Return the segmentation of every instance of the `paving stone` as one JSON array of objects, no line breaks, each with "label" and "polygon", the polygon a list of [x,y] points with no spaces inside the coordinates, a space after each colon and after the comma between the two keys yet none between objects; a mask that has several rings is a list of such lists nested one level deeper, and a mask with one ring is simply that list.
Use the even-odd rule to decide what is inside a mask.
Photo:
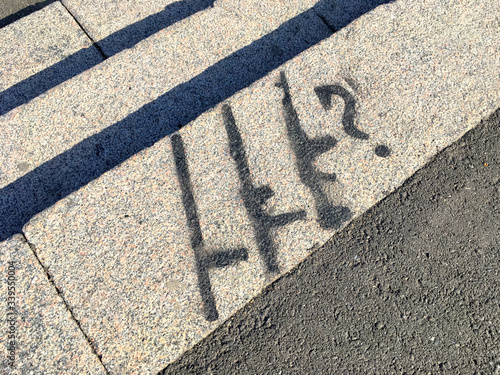
[{"label": "paving stone", "polygon": [[49,281],[42,267],[21,235],[16,235],[0,244],[2,259],[0,270],[2,277],[1,287],[2,304],[0,344],[2,354],[0,358],[0,369],[3,374],[93,374],[105,374],[105,370],[68,311],[63,301],[57,293],[55,288]]},{"label": "paving stone", "polygon": [[396,0],[322,0],[324,1],[319,1],[315,8],[316,13],[333,29],[338,30],[344,27],[357,18],[375,8],[378,6],[395,1]]},{"label": "paving stone", "polygon": [[432,1],[401,1],[376,9],[200,116],[188,126],[139,153],[41,213],[25,226],[25,232],[90,338],[96,342],[97,350],[110,373],[156,373],[208,334],[277,277],[291,269],[345,225],[395,189],[436,154],[500,105],[498,2]]},{"label": "paving stone", "polygon": [[395,0],[328,0],[288,1],[265,1],[253,0],[249,1],[235,0],[217,0],[214,6],[220,6],[232,11],[245,18],[254,20],[262,25],[262,27],[271,30],[278,27],[284,22],[299,16],[306,11],[319,17],[332,31],[336,31],[344,27],[357,18],[380,5],[388,3]]},{"label": "paving stone", "polygon": [[195,14],[141,42],[137,46],[111,58],[40,96],[0,117],[0,131],[5,142],[0,150],[0,206],[8,214],[0,216],[0,236],[3,240],[16,232],[29,217],[123,161],[130,156],[176,130],[225,98],[264,75],[274,67],[315,42],[329,36],[327,28],[319,23],[300,28],[295,24],[284,27],[278,32],[264,35],[258,24],[237,19],[219,7]]},{"label": "paving stone", "polygon": [[[82,49],[91,47],[92,43],[71,16],[59,2],[55,2],[38,11],[31,14],[5,27],[0,29],[0,64],[2,71],[0,78],[0,91],[3,91],[21,81],[57,63]],[[93,54],[97,62],[102,60],[96,49]],[[47,77],[48,81],[52,77]]]}]

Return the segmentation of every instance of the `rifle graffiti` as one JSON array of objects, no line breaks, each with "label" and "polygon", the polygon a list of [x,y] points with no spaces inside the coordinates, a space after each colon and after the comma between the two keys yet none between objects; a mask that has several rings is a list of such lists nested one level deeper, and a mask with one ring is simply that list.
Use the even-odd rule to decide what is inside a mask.
[{"label": "rifle graffiti", "polygon": [[[283,90],[282,107],[289,145],[295,156],[295,164],[300,181],[307,187],[313,196],[319,225],[325,229],[337,229],[352,217],[350,208],[330,202],[324,185],[336,181],[336,174],[320,172],[314,165],[317,158],[337,146],[337,140],[329,135],[314,139],[309,137],[303,129],[297,112],[294,108],[289,86],[285,73],[281,72],[276,86]],[[243,140],[231,108],[229,104],[223,104],[221,109],[223,122],[227,134],[230,153],[235,165],[240,183],[240,193],[244,206],[252,224],[259,254],[263,261],[266,272],[279,273],[276,244],[273,239],[272,231],[296,221],[306,219],[306,214],[304,210],[274,215],[267,213],[264,207],[267,200],[273,196],[274,192],[268,185],[256,186],[252,178]],[[171,138],[176,168],[182,192],[182,200],[191,237],[191,244],[194,254],[198,278],[198,284],[203,304],[204,316],[209,321],[217,320],[219,316],[213,291],[210,283],[209,270],[213,268],[219,268],[247,260],[249,250],[245,248],[219,250],[207,249],[204,244],[203,237],[194,197],[184,145],[180,134],[174,134]],[[338,96],[344,101],[344,110],[342,118],[343,131],[348,135],[359,140],[367,140],[370,136],[355,126],[356,114],[356,99],[349,91],[339,85],[317,86],[314,90],[324,110],[328,112],[332,107],[332,96]],[[381,157],[390,156],[390,149],[384,145],[380,145],[375,148],[375,154]]]}]

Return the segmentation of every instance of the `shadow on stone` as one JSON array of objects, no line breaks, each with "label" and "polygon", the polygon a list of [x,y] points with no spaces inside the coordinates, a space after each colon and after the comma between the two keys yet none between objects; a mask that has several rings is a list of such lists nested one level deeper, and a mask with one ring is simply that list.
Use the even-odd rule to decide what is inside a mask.
[{"label": "shadow on stone", "polygon": [[[176,131],[203,113],[259,79],[305,50],[331,35],[331,33],[318,18],[318,14],[327,20],[336,18],[330,16],[332,5],[326,1],[320,1],[315,7],[282,24],[279,28],[215,64],[197,76],[167,92],[117,123],[84,140],[23,176],[0,190],[0,241],[22,231],[22,227],[34,216],[126,160],[137,153]],[[338,25],[342,26],[360,14],[361,9],[365,12],[385,1],[362,1],[366,6],[353,9],[349,17],[345,17]],[[308,25],[307,35],[297,40],[296,35],[301,25]],[[31,78],[23,82],[29,81],[28,87],[36,87],[37,81]],[[26,93],[25,102],[35,97]],[[5,99],[5,90],[0,96],[0,102]],[[341,28],[334,24],[335,29]],[[85,52],[79,52],[84,56]]]},{"label": "shadow on stone", "polygon": [[[0,29],[14,22],[35,12],[42,9],[56,1],[57,0],[52,0],[38,1],[34,0],[30,2],[35,3],[5,17],[0,19]],[[11,10],[13,6],[15,7],[17,5],[14,5],[6,8]],[[18,2],[13,3],[18,5]]]},{"label": "shadow on stone", "polygon": [[161,30],[170,26],[196,13],[213,5],[214,0],[187,0],[176,2],[169,5],[162,11],[126,27],[97,42],[98,48],[94,45],[78,51],[57,63],[10,87],[0,93],[0,116],[26,103],[62,83],[101,63],[103,58],[107,58],[134,46],[138,43]]}]

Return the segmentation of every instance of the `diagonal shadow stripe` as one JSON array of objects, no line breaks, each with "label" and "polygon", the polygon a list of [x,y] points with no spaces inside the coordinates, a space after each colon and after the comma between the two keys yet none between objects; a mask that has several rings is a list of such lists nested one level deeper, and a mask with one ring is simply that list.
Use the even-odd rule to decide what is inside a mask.
[{"label": "diagonal shadow stripe", "polygon": [[1,19],[0,20],[0,29],[14,22],[35,12],[42,9],[47,6],[53,3],[58,0],[46,0],[44,1],[35,3],[35,4],[26,7],[20,10]]},{"label": "diagonal shadow stripe", "polygon": [[[0,116],[26,103],[62,83],[78,75],[102,62],[102,58],[94,45],[80,50],[57,63],[10,87],[0,93]],[[200,11],[212,7],[215,0],[185,0],[170,4],[162,11],[147,17],[114,33],[98,42],[101,49],[107,53],[108,58],[131,47],[161,30],[170,26]]]},{"label": "diagonal shadow stripe", "polygon": [[[308,48],[331,35],[321,23],[312,24],[311,19],[317,19],[317,7],[315,7],[286,22],[274,31],[215,64],[194,78],[174,88],[113,125],[79,143],[33,170],[0,190],[0,242],[22,231],[22,227],[35,215],[97,178],[137,153],[177,130],[208,110],[259,79]],[[318,27],[306,38],[299,40],[292,37],[297,33],[298,26],[306,24],[311,28]],[[322,6],[323,0],[317,6]]]},{"label": "diagonal shadow stripe", "polygon": [[97,43],[109,58],[125,49],[131,48],[141,41],[149,37],[163,29],[168,27],[200,11],[213,7],[215,0],[184,0],[170,4],[162,11],[151,15],[114,33],[98,42]]}]

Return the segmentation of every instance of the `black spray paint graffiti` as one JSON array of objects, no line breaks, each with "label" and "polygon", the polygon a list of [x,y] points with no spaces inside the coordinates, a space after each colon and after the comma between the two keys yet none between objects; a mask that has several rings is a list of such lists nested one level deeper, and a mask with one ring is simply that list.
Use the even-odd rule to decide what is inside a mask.
[{"label": "black spray paint graffiti", "polygon": [[239,261],[248,260],[248,250],[243,248],[232,250],[225,250],[209,253],[204,246],[202,233],[198,216],[196,203],[193,194],[187,161],[184,147],[182,139],[178,133],[171,136],[171,140],[177,173],[182,191],[182,199],[187,219],[188,226],[191,232],[191,245],[194,252],[198,277],[198,283],[203,304],[205,318],[209,321],[215,321],[219,317],[209,276],[209,269],[217,267],[224,267]]},{"label": "black spray paint graffiti", "polygon": [[242,139],[234,118],[233,114],[229,105],[226,104],[222,106],[222,112],[225,126],[229,141],[230,154],[236,164],[241,185],[240,193],[242,197],[247,213],[251,217],[258,246],[260,255],[264,260],[265,266],[269,272],[279,272],[277,261],[275,245],[271,237],[270,231],[277,227],[284,226],[294,221],[306,218],[305,211],[292,212],[273,216],[266,213],[263,207],[266,201],[272,197],[274,193],[270,187],[266,185],[257,188],[252,181],[248,163]]},{"label": "black spray paint graffiti", "polygon": [[[331,110],[332,95],[336,95],[342,98],[345,104],[342,122],[344,130],[347,134],[355,138],[366,140],[370,137],[365,133],[355,127],[354,123],[356,115],[356,101],[351,93],[341,86],[337,85],[328,85],[326,86],[320,86],[315,88],[314,90],[319,100],[325,110]],[[282,79],[284,79],[284,74],[282,71]]]},{"label": "black spray paint graffiti", "polygon": [[[325,183],[336,181],[336,175],[324,173],[316,169],[314,163],[318,156],[332,149],[338,142],[333,136],[326,136],[316,139],[309,138],[302,128],[298,115],[293,105],[289,87],[285,74],[281,72],[279,81],[276,85],[285,91],[282,101],[287,132],[291,147],[296,157],[296,164],[300,179],[310,190],[313,196],[320,226],[325,229],[338,228],[345,221],[349,220],[352,215],[348,207],[333,205],[328,198],[324,188]],[[268,185],[256,187],[252,180],[243,141],[230,106],[226,103],[222,107],[222,115],[228,138],[230,154],[236,165],[241,186],[240,192],[246,210],[252,221],[258,249],[268,272],[279,272],[275,245],[271,235],[272,230],[306,217],[305,210],[277,215],[269,215],[264,208],[265,202],[275,194]],[[204,309],[205,318],[209,321],[217,320],[219,316],[209,277],[209,269],[217,267],[223,267],[248,259],[248,250],[244,248],[232,250],[221,250],[212,252],[205,248],[195,200],[193,194],[186,155],[182,139],[179,134],[174,134],[171,138],[176,168],[182,192],[182,200],[186,214],[188,226],[191,232],[191,245],[194,252],[198,276],[198,282]],[[368,135],[355,127],[356,103],[354,96],[344,88],[338,85],[328,85],[315,88],[315,92],[325,110],[331,109],[332,96],[336,95],[344,100],[345,106],[342,121],[344,131],[350,136],[363,140],[369,139]],[[379,144],[374,151],[379,157],[386,157],[391,153],[388,147]]]},{"label": "black spray paint graffiti", "polygon": [[287,80],[284,71],[280,73],[280,80],[275,86],[282,88],[284,92],[284,96],[282,100],[284,108],[284,116],[291,147],[296,157],[296,164],[299,174],[300,179],[310,190],[315,200],[319,223],[322,228],[336,228],[340,227],[341,223],[349,219],[351,215],[349,208],[341,206],[335,206],[330,203],[327,196],[324,191],[323,186],[324,182],[332,182],[336,180],[336,174],[328,174],[318,171],[313,164],[317,157],[333,148],[337,142],[335,138],[331,136],[327,136],[317,139],[310,139],[301,127],[298,115],[293,105]]},{"label": "black spray paint graffiti", "polygon": [[[343,98],[345,104],[343,117],[342,120],[343,130],[350,136],[363,140],[366,140],[370,137],[365,133],[355,127],[354,123],[356,116],[356,101],[351,93],[341,86],[337,85],[328,85],[324,86],[317,86],[314,90],[320,102],[325,110],[329,110],[332,108],[331,103],[333,94]],[[375,149],[375,154],[380,157],[386,157],[390,155],[391,151],[386,145],[378,145]],[[284,73],[282,73],[282,77],[284,77]]]},{"label": "black spray paint graffiti", "polygon": [[[289,86],[284,72],[280,72],[280,81],[275,85],[284,91],[282,102],[284,109],[284,116],[291,147],[296,157],[296,164],[301,181],[309,188],[315,200],[319,223],[321,227],[326,229],[339,228],[342,222],[349,220],[352,215],[348,207],[331,205],[324,189],[324,183],[337,181],[334,173],[328,174],[317,170],[314,163],[318,156],[328,151],[337,145],[337,140],[332,136],[325,136],[318,139],[310,139],[301,127],[298,115],[293,105]],[[337,85],[317,86],[315,92],[325,110],[331,109],[331,101],[333,94],[343,98],[345,104],[342,122],[344,131],[350,136],[363,140],[369,139],[368,135],[355,127],[354,123],[356,115],[356,102],[354,96],[342,86]],[[390,154],[390,150],[385,146],[381,145],[376,147],[375,152],[378,156],[385,157]]]}]

